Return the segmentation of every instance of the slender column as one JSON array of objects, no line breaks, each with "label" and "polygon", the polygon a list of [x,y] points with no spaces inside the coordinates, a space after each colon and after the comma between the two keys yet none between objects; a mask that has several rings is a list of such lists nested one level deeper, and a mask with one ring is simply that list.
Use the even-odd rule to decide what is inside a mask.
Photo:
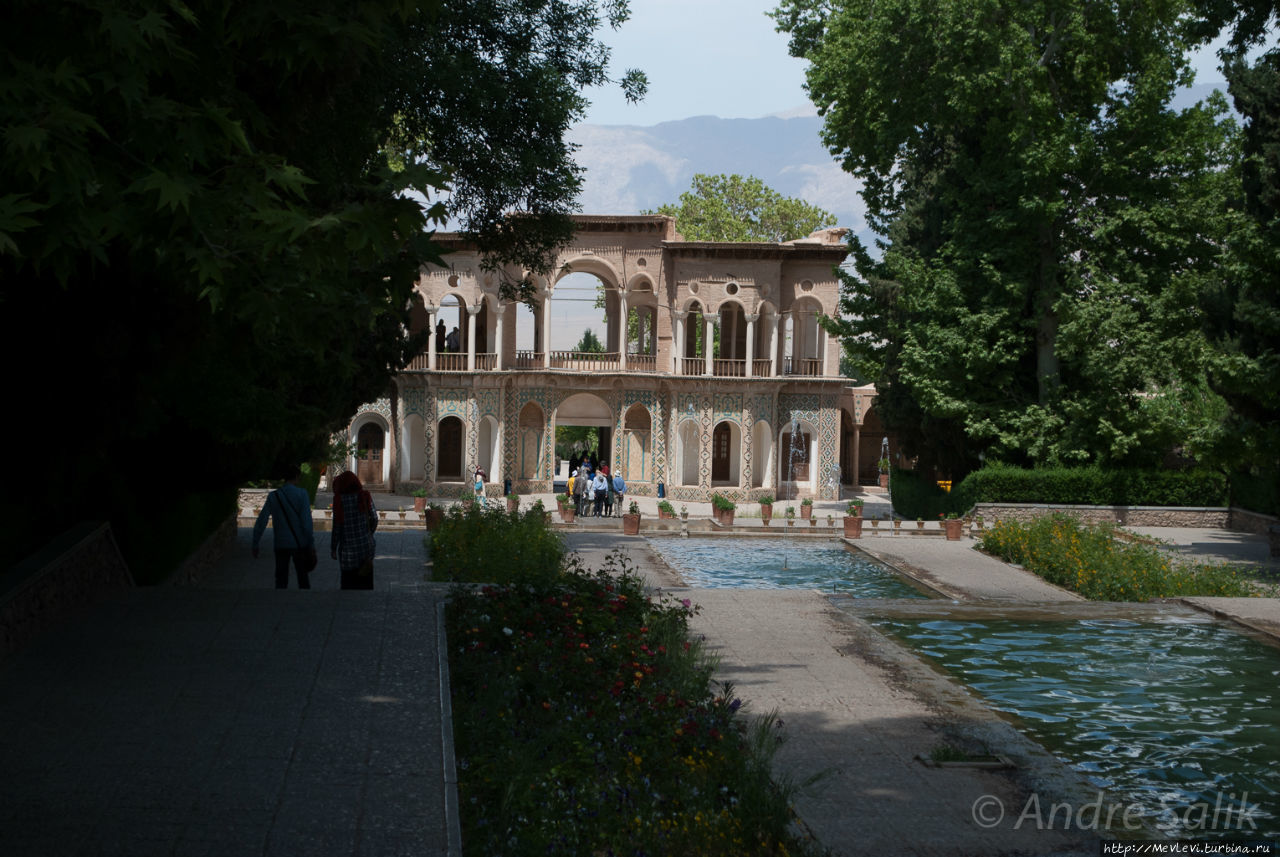
[{"label": "slender column", "polygon": [[544,368],[550,368],[551,355],[550,340],[550,328],[551,298],[550,289],[548,289],[543,301],[541,309],[542,321],[542,334],[541,341],[543,352],[543,364]]},{"label": "slender column", "polygon": [[428,354],[428,369],[432,371],[436,370],[437,366],[437,341],[435,325],[438,308],[429,305],[425,307],[428,314],[429,345]]},{"label": "slender column", "polygon": [[749,378],[753,377],[754,343],[755,337],[755,323],[759,318],[758,314],[745,315],[746,323],[746,362],[745,377]]},{"label": "slender column", "polygon": [[467,336],[468,340],[467,357],[467,371],[475,371],[475,363],[476,351],[475,347],[476,339],[475,333],[476,323],[476,317],[480,309],[480,304],[475,304],[467,307]]},{"label": "slender column", "polygon": [[685,350],[685,313],[676,311],[673,315],[675,329],[674,334],[675,345],[673,367],[673,374],[681,374]]},{"label": "slender column", "polygon": [[778,377],[778,371],[779,334],[782,316],[781,313],[774,313],[773,318],[770,355],[770,377]]},{"label": "slender column", "polygon": [[619,311],[620,315],[619,332],[620,369],[625,372],[627,368],[628,334],[628,329],[629,325],[627,301],[625,293],[619,292]]},{"label": "slender column", "polygon": [[495,369],[500,370],[504,369],[504,349],[503,345],[504,341],[504,319],[508,304],[499,304],[495,315],[496,319],[495,324]]},{"label": "slender column", "polygon": [[713,374],[713,353],[714,337],[713,333],[714,325],[714,317],[709,315],[704,314],[703,318],[705,322],[704,329],[704,374],[709,375]]}]

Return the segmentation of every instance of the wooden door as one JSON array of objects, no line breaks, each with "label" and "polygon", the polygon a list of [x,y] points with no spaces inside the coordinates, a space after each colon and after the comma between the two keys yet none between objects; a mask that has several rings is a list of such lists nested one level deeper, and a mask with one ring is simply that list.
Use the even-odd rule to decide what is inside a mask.
[{"label": "wooden door", "polygon": [[728,425],[722,423],[713,429],[712,448],[712,482],[728,482],[730,478],[730,429]]},{"label": "wooden door", "polygon": [[385,443],[385,434],[379,426],[370,423],[361,427],[357,439],[357,475],[364,485],[383,483],[383,455]]}]

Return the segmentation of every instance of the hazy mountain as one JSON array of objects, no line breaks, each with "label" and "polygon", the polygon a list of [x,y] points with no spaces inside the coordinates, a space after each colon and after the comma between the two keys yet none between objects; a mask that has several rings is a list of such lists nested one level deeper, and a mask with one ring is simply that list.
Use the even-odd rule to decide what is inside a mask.
[{"label": "hazy mountain", "polygon": [[819,142],[820,119],[810,110],[797,109],[786,114],[755,119],[722,119],[711,116],[700,116],[646,127],[578,125],[569,134],[570,141],[580,146],[576,161],[587,170],[585,186],[580,198],[583,212],[598,214],[633,214],[678,201],[680,194],[688,190],[694,173],[754,175],[783,195],[802,198],[835,214],[839,224],[860,232],[865,229],[862,204],[857,195],[858,183],[842,171]]}]

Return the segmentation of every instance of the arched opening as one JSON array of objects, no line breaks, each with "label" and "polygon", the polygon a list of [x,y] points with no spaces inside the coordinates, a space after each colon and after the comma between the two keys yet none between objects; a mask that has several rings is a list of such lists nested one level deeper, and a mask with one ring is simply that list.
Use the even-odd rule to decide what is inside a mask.
[{"label": "arched opening", "polygon": [[497,421],[491,416],[487,416],[481,419],[478,429],[478,455],[477,464],[485,474],[489,482],[501,482],[503,477],[498,471],[501,459],[499,453],[499,427]]},{"label": "arched opening", "polygon": [[794,302],[786,322],[785,359],[785,374],[817,376],[822,374],[822,348],[824,339],[823,332],[818,322],[821,311],[821,305],[813,298],[805,297]]},{"label": "arched opening", "polygon": [[542,308],[547,296],[542,292],[534,308],[523,302],[512,305],[507,311],[509,320],[514,324],[514,355],[509,364],[514,368],[538,368],[543,366],[544,338],[542,328]]},{"label": "arched opening", "polygon": [[698,425],[694,420],[685,420],[680,423],[677,435],[677,459],[681,485],[688,486],[697,486],[699,482],[700,447]]},{"label": "arched opening", "polygon": [[711,466],[711,485],[729,485],[734,486],[739,485],[741,452],[741,429],[734,423],[723,421],[715,426],[712,433]]},{"label": "arched opening", "polygon": [[458,417],[448,416],[440,421],[437,433],[437,481],[463,481],[464,447],[464,425]]},{"label": "arched opening", "polygon": [[356,474],[366,486],[372,485],[379,486],[385,482],[385,459],[386,433],[383,427],[376,422],[370,421],[361,425],[357,430],[356,443]]},{"label": "arched opening", "polygon": [[438,340],[443,328],[444,334],[443,348],[438,349],[437,360],[437,369],[459,371],[466,369],[467,341],[467,319],[466,304],[458,294],[449,294],[443,297],[438,312],[439,320],[436,327],[436,336]]},{"label": "arched opening", "polygon": [[896,437],[887,431],[873,406],[864,415],[859,434],[858,482],[862,485],[876,485],[879,481],[884,444],[887,438],[889,460],[895,465],[900,464],[898,443]]},{"label": "arched opening", "polygon": [[814,455],[817,433],[807,421],[801,420],[788,423],[782,429],[778,449],[779,480],[779,493],[788,499],[795,499],[804,496],[814,496],[817,474],[816,460]]},{"label": "arched opening", "polygon": [[651,466],[652,420],[648,409],[637,403],[627,410],[624,419],[624,438],[622,446],[622,460],[617,464],[625,479],[640,482],[652,481]]},{"label": "arched opening", "polygon": [[580,365],[584,359],[593,364],[601,362],[616,364],[619,358],[622,335],[621,303],[618,283],[608,266],[598,261],[587,259],[570,262],[571,272],[556,280],[551,301],[551,334],[552,366],[563,368],[591,368]]},{"label": "arched opening", "polygon": [[402,421],[402,432],[400,458],[400,472],[402,480],[416,482],[426,479],[425,466],[426,456],[424,422],[421,416],[411,413]]},{"label": "arched opening", "polygon": [[769,476],[773,473],[774,465],[774,450],[772,440],[772,434],[769,424],[764,421],[758,421],[752,429],[752,448],[754,465],[752,473],[752,487],[764,487],[773,483]]},{"label": "arched opening", "polygon": [[518,418],[518,439],[516,469],[518,478],[528,480],[540,478],[542,467],[545,433],[545,419],[543,411],[537,404],[531,402],[523,405]]},{"label": "arched opening", "polygon": [[615,422],[613,412],[601,398],[593,394],[580,393],[568,397],[557,407],[555,417],[557,454],[569,462],[570,470],[585,457],[591,459],[595,465],[612,464],[612,432]]},{"label": "arched opening", "polygon": [[628,310],[626,348],[628,359],[628,368],[637,371],[656,371],[658,344],[657,330],[658,308],[657,300],[653,285],[647,275],[639,275],[631,281],[626,295]]}]

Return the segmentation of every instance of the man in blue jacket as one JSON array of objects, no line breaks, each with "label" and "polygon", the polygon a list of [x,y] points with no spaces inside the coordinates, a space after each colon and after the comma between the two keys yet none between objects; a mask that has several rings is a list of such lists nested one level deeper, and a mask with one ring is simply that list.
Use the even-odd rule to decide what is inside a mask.
[{"label": "man in blue jacket", "polygon": [[300,468],[293,466],[286,471],[284,485],[269,494],[255,524],[252,541],[252,556],[256,559],[259,555],[259,545],[269,517],[272,521],[276,588],[283,589],[288,587],[289,563],[293,560],[300,589],[310,589],[309,572],[302,570],[299,554],[314,547],[310,495],[298,483]]}]

